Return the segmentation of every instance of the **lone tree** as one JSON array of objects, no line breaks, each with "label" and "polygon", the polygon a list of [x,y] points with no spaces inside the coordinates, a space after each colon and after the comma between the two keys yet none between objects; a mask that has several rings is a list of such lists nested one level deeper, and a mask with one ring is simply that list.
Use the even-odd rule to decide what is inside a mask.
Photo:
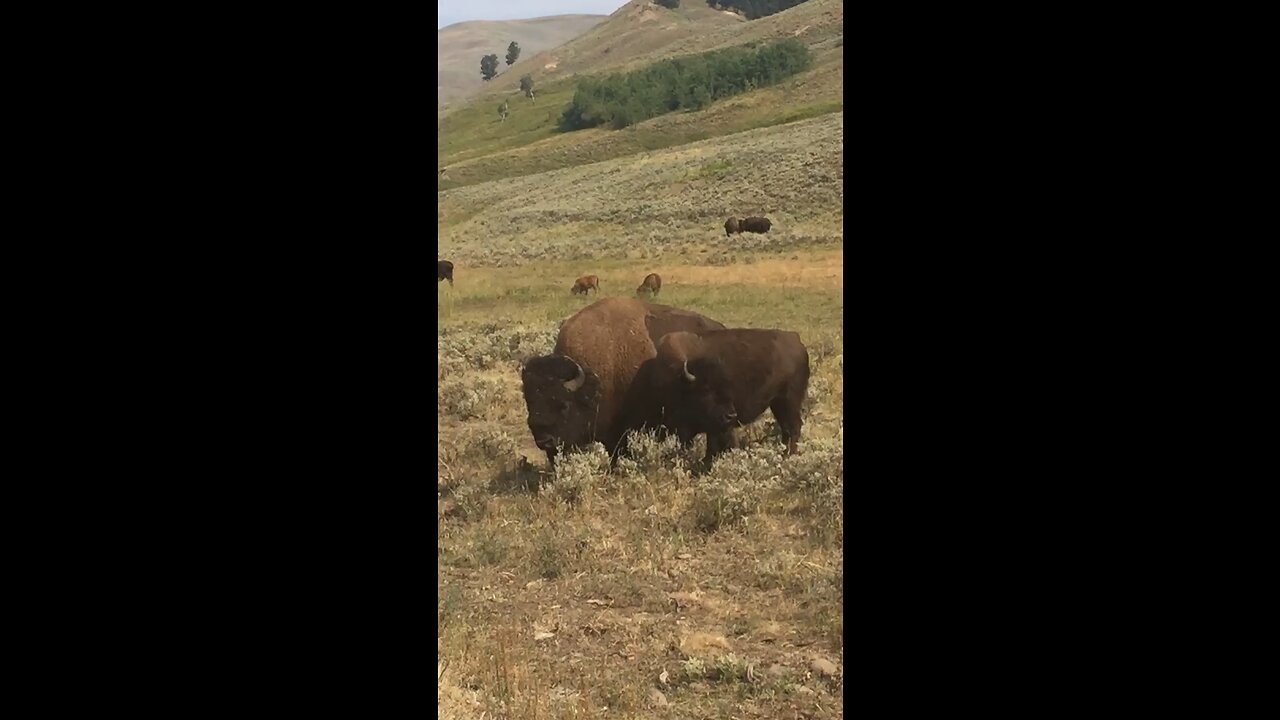
[{"label": "lone tree", "polygon": [[482,79],[486,81],[490,80],[497,75],[497,65],[498,59],[496,54],[490,54],[483,57],[480,64]]},{"label": "lone tree", "polygon": [[535,102],[533,89],[534,83],[531,75],[527,74],[520,79],[520,90],[525,93],[527,97]]},{"label": "lone tree", "polygon": [[499,114],[502,122],[504,122],[508,114],[508,102],[504,100],[497,110]]},{"label": "lone tree", "polygon": [[520,54],[521,50],[518,44],[513,40],[508,47],[506,57],[506,63],[509,67],[516,62]]}]

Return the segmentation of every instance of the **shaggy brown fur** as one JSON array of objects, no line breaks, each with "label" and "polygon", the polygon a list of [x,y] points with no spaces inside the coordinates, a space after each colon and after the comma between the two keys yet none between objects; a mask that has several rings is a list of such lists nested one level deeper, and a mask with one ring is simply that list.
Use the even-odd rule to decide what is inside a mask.
[{"label": "shaggy brown fur", "polygon": [[642,283],[636,290],[637,294],[647,291],[653,296],[656,297],[661,289],[662,283],[661,277],[655,273],[651,273],[644,278]]},{"label": "shaggy brown fur", "polygon": [[598,277],[595,275],[586,275],[577,279],[571,289],[571,294],[586,294],[589,289],[595,289],[598,295],[599,285]]},{"label": "shaggy brown fur", "polygon": [[[627,298],[604,298],[576,313],[562,324],[552,356],[531,359],[522,372],[523,390],[529,414],[530,430],[552,462],[555,454],[553,445],[580,446],[599,440],[611,453],[615,451],[625,429],[619,422],[624,399],[640,366],[656,355],[655,340],[674,330],[707,330],[724,326],[699,314]],[[573,363],[582,368],[585,380],[581,388],[569,391],[563,384],[577,376]]]},{"label": "shaggy brown fur", "polygon": [[695,333],[677,331],[663,336],[657,344],[653,370],[634,384],[631,396],[662,405],[664,423],[686,441],[698,433],[707,432],[707,461],[725,449],[737,446],[732,428],[752,423],[770,408],[786,441],[788,454],[795,452],[802,426],[801,413],[810,374],[809,356],[797,332],[759,329],[726,329]]}]

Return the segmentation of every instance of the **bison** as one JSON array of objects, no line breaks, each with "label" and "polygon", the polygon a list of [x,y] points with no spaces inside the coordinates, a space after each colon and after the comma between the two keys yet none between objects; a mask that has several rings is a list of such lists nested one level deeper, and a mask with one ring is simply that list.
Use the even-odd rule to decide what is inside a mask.
[{"label": "bison", "polygon": [[642,283],[636,290],[637,294],[648,291],[652,296],[656,297],[660,290],[662,283],[661,277],[655,273],[650,273],[644,279]]},{"label": "bison", "polygon": [[686,445],[699,433],[707,433],[706,463],[720,453],[737,445],[733,428],[756,421],[767,407],[772,410],[790,454],[795,452],[802,428],[801,409],[807,390],[810,371],[809,356],[797,333],[787,331],[758,329],[726,329],[697,332],[675,331],[661,338],[656,347],[656,355],[634,382],[631,396],[634,404],[624,410],[624,420],[633,424],[659,417],[662,425],[674,431]]},{"label": "bison", "polygon": [[588,290],[594,288],[598,295],[599,283],[597,275],[585,275],[577,279],[571,289],[571,294],[587,294]]},{"label": "bison", "polygon": [[453,272],[454,266],[452,262],[444,260],[438,260],[438,282],[445,280],[448,280],[451,285],[453,284]]},{"label": "bison", "polygon": [[721,323],[692,312],[626,298],[604,298],[584,308],[562,324],[552,355],[531,358],[521,370],[522,390],[528,412],[528,425],[536,445],[547,454],[549,464],[553,465],[558,446],[583,447],[597,440],[614,454],[626,429],[619,421],[638,368],[656,355],[656,342],[666,334],[678,331],[699,332],[725,328]]},{"label": "bison", "polygon": [[749,217],[740,221],[740,225],[741,231],[764,234],[768,232],[771,226],[771,221],[765,217]]},{"label": "bison", "polygon": [[726,221],[724,226],[727,237],[734,233],[739,233],[742,231],[740,225],[740,220],[731,216]]}]

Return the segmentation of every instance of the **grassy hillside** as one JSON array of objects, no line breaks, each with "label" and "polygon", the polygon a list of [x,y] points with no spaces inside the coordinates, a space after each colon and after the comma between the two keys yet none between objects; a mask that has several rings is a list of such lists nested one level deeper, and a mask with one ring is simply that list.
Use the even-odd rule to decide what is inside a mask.
[{"label": "grassy hillside", "polygon": [[[754,250],[783,253],[795,248],[833,246],[843,243],[843,112],[693,143],[663,150],[522,177],[487,182],[447,191],[438,202],[438,229],[441,256],[470,265],[516,264],[548,259],[562,260],[671,257],[700,258],[708,262],[730,262],[735,253]],[[726,238],[722,225],[728,216],[768,215],[775,225],[768,235],[744,234]]]},{"label": "grassy hillside", "polygon": [[[480,57],[492,53],[499,57],[499,77],[489,82],[506,81],[505,74],[515,73],[517,88],[519,75],[532,71],[531,58],[539,52],[559,46],[604,21],[607,16],[578,14],[550,16],[525,20],[501,21],[473,21],[457,23],[438,30],[437,86],[437,109],[444,109],[467,97],[483,90],[485,86],[479,71]],[[504,62],[508,44],[513,40],[521,46],[521,58],[509,68]]]},{"label": "grassy hillside", "polygon": [[[783,123],[843,109],[843,4],[835,0],[811,0],[788,10],[750,23],[737,19],[735,27],[693,24],[699,31],[690,38],[670,39],[661,49],[629,57],[619,56],[611,67],[618,70],[631,69],[663,57],[796,36],[809,44],[814,56],[813,69],[778,85],[720,101],[699,112],[666,114],[625,130],[587,130],[565,133],[556,130],[560,115],[573,97],[575,78],[539,81],[536,103],[520,96],[515,86],[503,94],[489,93],[447,114],[438,124],[438,167],[448,167],[446,178],[438,181],[438,189],[449,189],[505,177],[514,177],[631,155],[636,153]],[[625,30],[627,26],[626,7],[569,46]],[[495,112],[501,97],[510,97],[510,114],[504,123]],[[726,14],[700,5],[715,16]]]},{"label": "grassy hillside", "polygon": [[[679,9],[668,9],[645,0],[632,0],[609,16],[607,20],[563,45],[541,52],[530,59],[531,72],[538,82],[550,82],[584,72],[597,72],[615,69],[639,57],[655,53],[662,54],[671,44],[697,39],[710,30],[733,27],[745,23],[744,19],[733,14],[712,10],[703,2],[684,1]],[[518,82],[509,85],[509,89],[518,88]]]}]

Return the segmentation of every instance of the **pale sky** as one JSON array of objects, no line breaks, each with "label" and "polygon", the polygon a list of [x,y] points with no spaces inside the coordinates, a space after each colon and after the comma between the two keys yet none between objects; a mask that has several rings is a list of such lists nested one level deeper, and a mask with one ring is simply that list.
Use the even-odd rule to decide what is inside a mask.
[{"label": "pale sky", "polygon": [[460,22],[471,20],[502,20],[525,19],[552,15],[573,14],[589,14],[608,15],[626,4],[628,0],[438,0],[438,29]]}]

